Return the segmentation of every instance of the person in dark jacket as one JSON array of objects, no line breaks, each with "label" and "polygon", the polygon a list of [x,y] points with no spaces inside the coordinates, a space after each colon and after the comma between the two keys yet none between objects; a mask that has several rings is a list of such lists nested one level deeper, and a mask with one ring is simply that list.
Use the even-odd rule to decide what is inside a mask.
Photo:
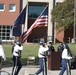
[{"label": "person in dark jacket", "polygon": [[48,52],[45,53],[48,54],[48,58],[50,56],[50,52],[55,52],[54,46],[53,46],[52,42],[49,42],[48,45]]},{"label": "person in dark jacket", "polygon": [[50,41],[48,46],[49,50],[47,51],[51,52],[55,52],[54,45],[53,47],[52,41],[51,43]]}]

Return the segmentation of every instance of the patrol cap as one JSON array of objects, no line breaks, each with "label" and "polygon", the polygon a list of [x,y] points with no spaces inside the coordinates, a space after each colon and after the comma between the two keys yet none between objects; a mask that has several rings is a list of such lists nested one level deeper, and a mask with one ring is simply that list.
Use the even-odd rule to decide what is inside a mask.
[{"label": "patrol cap", "polygon": [[68,46],[65,42],[63,45],[64,48],[67,48]]},{"label": "patrol cap", "polygon": [[40,45],[44,45],[46,44],[42,41],[40,41]]},{"label": "patrol cap", "polygon": [[16,40],[16,44],[18,44],[18,45],[22,43],[18,40],[17,42]]}]

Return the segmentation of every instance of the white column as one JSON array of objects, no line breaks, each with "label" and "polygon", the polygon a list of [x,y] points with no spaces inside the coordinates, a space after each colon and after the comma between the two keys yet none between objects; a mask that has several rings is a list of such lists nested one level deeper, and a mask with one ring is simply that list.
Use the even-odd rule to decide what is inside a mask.
[{"label": "white column", "polygon": [[[23,10],[24,8],[27,4],[26,10],[25,23],[26,24],[22,25],[22,35],[23,33],[23,32],[27,31],[28,23],[28,0],[23,0]],[[26,42],[27,44],[27,41]]]},{"label": "white column", "polygon": [[26,31],[27,30],[28,22],[28,0],[23,0],[23,8],[27,5],[26,11],[25,22],[25,23],[22,27],[22,32]]},{"label": "white column", "polygon": [[49,3],[49,7],[48,12],[49,10],[48,15],[48,34],[47,32],[48,39],[47,37],[48,41],[52,41],[52,30],[53,32],[52,25],[51,17],[52,19],[51,15],[51,11],[53,8],[53,0],[50,0]]}]

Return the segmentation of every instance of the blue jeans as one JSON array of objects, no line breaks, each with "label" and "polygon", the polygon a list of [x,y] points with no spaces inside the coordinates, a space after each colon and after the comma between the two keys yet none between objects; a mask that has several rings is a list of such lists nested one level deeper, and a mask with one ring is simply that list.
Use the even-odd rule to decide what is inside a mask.
[{"label": "blue jeans", "polygon": [[68,65],[67,67],[68,60],[64,59],[62,59],[62,69],[59,75],[63,75],[66,69],[66,75],[68,75]]},{"label": "blue jeans", "polygon": [[44,58],[39,58],[40,69],[35,73],[37,75],[42,72],[42,75],[44,75]]}]

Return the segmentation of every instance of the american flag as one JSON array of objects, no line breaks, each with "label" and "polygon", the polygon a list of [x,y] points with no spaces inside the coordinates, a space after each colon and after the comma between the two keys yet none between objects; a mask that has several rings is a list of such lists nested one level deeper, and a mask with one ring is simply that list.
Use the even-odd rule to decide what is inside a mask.
[{"label": "american flag", "polygon": [[22,34],[22,42],[24,43],[27,39],[33,29],[37,27],[47,26],[48,24],[48,7],[46,7],[41,14],[31,26],[29,29]]}]

